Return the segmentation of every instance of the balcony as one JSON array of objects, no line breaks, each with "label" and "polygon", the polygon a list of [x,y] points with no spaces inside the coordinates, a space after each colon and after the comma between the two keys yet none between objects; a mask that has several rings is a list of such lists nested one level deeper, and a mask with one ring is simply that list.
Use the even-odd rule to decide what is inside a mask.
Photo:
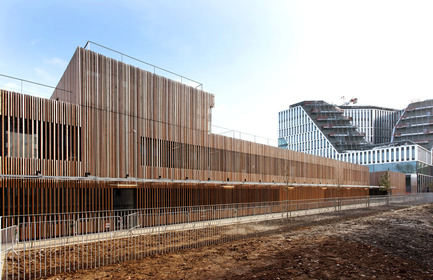
[{"label": "balcony", "polygon": [[412,123],[400,124],[396,126],[396,129],[401,129],[413,127],[431,126],[433,125],[433,121],[428,121],[430,122],[418,123],[414,124]]},{"label": "balcony", "polygon": [[408,133],[395,133],[394,136],[397,137],[411,136],[424,135],[433,134],[433,130],[425,130],[420,132],[420,131]]},{"label": "balcony", "polygon": [[354,127],[350,125],[342,125],[330,124],[326,124],[321,127],[324,129],[350,129]]},{"label": "balcony", "polygon": [[412,119],[423,118],[432,117],[433,115],[432,116],[431,112],[427,112],[430,114],[421,115],[407,116],[402,117],[402,120],[407,120]]},{"label": "balcony", "polygon": [[419,107],[409,107],[405,110],[408,111],[415,111],[420,110],[433,109],[433,105],[429,106]]},{"label": "balcony", "polygon": [[318,121],[343,121],[345,120],[340,117],[328,116],[319,116],[315,119]]}]

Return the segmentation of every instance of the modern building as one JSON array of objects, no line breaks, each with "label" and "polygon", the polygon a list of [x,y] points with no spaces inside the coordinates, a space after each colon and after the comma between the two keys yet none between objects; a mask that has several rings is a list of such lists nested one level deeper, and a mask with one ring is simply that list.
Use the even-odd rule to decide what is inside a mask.
[{"label": "modern building", "polygon": [[428,150],[432,150],[433,146],[433,98],[428,100],[422,101],[412,103],[406,108],[396,124],[394,131],[393,136],[391,141],[405,141],[409,140],[419,145]]},{"label": "modern building", "polygon": [[291,150],[332,158],[337,158],[338,154],[342,153],[348,150],[358,150],[368,144],[365,140],[364,135],[358,131],[356,127],[351,124],[351,118],[343,115],[344,111],[339,108],[323,101],[305,101],[303,102],[291,105],[289,109],[279,113],[279,146]]},{"label": "modern building", "polygon": [[0,156],[0,216],[34,213],[57,213],[100,210],[237,203],[313,198],[322,199],[335,196],[360,196],[368,193],[369,175],[367,167],[264,145],[215,134],[210,132],[211,112],[214,105],[214,95],[197,88],[145,71],[139,68],[83,48],[77,48],[50,100],[4,90],[0,90],[0,135],[1,139]]},{"label": "modern building", "polygon": [[[407,177],[407,192],[426,191],[433,182],[432,155],[430,134],[430,119],[427,111],[431,110],[428,101],[416,105],[411,104],[400,118],[397,110],[387,109],[368,106],[365,110],[358,106],[353,109],[345,106],[341,107],[329,104],[323,101],[304,101],[290,106],[288,110],[279,112],[279,147],[357,164],[365,165],[369,167],[370,172],[391,171],[405,173]],[[384,143],[385,135],[389,135],[389,140]],[[416,144],[422,140],[423,146]],[[370,141],[365,140],[368,133]],[[357,127],[356,123],[361,124],[361,128]],[[390,139],[393,131],[394,138]],[[409,122],[413,119],[417,122]],[[404,130],[408,132],[401,133]]]},{"label": "modern building", "polygon": [[390,141],[393,130],[396,123],[401,114],[401,111],[387,108],[372,106],[339,106],[339,108],[343,110],[343,115],[349,118],[352,125],[354,125],[360,133],[364,134],[365,139],[368,143],[373,144],[389,143]]}]

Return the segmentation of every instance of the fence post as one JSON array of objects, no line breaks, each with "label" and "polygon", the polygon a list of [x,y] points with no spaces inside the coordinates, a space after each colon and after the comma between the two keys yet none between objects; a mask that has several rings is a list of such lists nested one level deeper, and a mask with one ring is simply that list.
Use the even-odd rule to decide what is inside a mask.
[{"label": "fence post", "polygon": [[289,221],[291,221],[292,214],[291,209],[291,203],[290,198],[288,202],[289,210],[288,208],[289,214]]},{"label": "fence post", "polygon": [[2,237],[3,233],[2,226],[3,226],[2,222],[2,218],[0,215],[0,279],[2,279],[3,273],[3,263],[4,265],[3,258],[3,254],[2,241],[3,243]]},{"label": "fence post", "polygon": [[0,279],[1,279],[3,272],[3,258],[2,241],[2,218],[0,215]]}]

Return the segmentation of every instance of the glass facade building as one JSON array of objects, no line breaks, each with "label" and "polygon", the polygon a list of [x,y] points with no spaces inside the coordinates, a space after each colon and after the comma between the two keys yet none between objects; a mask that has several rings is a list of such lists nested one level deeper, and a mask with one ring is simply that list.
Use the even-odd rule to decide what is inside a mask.
[{"label": "glass facade building", "polygon": [[398,120],[392,135],[392,141],[396,141],[409,140],[427,149],[428,150],[432,150],[433,146],[433,99],[422,101],[412,103],[404,110],[402,115]]},{"label": "glass facade building", "polygon": [[[423,127],[428,124],[433,126],[433,104],[424,102],[418,111],[423,113],[423,117],[414,117],[413,112],[417,111],[412,104],[408,106],[409,110],[400,111],[396,110],[369,106],[335,106],[322,101],[305,101],[291,105],[287,110],[279,112],[279,147],[347,162],[369,166],[370,172],[385,171],[389,170],[406,174],[410,179],[408,183],[408,191],[416,191],[409,187],[414,185],[414,179],[417,191],[428,191],[429,184],[433,184],[433,168],[431,144],[421,146],[408,138],[409,133],[403,138],[401,130],[410,126],[406,121],[411,119],[419,120],[420,126],[415,123],[415,127],[423,126],[421,131],[425,137],[433,133],[433,129]],[[426,113],[427,107],[432,108],[431,115]],[[420,133],[412,129],[414,134]],[[431,116],[432,119],[425,119]]]},{"label": "glass facade building", "polygon": [[375,144],[387,143],[390,142],[392,132],[395,125],[402,112],[397,110],[371,106],[339,106],[344,111],[344,115],[351,118],[351,124],[357,127],[357,129],[365,135],[365,139],[368,143]]},{"label": "glass facade building", "polygon": [[326,137],[301,106],[296,106],[287,110],[280,112],[279,121],[280,119],[279,143],[279,147],[287,148],[287,149],[295,151],[308,153],[310,154],[332,158],[336,155],[336,151],[329,141],[327,141]]}]

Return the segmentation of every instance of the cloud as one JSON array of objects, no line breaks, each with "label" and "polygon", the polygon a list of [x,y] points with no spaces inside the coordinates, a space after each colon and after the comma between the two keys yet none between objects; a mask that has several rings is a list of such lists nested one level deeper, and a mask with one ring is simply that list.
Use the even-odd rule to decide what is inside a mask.
[{"label": "cloud", "polygon": [[30,45],[33,46],[37,45],[37,43],[38,45],[40,41],[41,43],[41,39],[39,38],[35,39],[34,38],[31,42],[30,40]]},{"label": "cloud", "polygon": [[45,63],[49,65],[56,66],[63,68],[66,68],[67,64],[67,62],[57,57],[55,57],[48,59],[44,60]]},{"label": "cloud", "polygon": [[40,68],[34,68],[34,70],[39,78],[38,80],[44,81],[45,82],[54,80],[54,79],[49,73],[47,70]]},{"label": "cloud", "polygon": [[38,85],[23,81],[22,83],[18,83],[3,81],[0,78],[0,88],[6,90],[14,92],[32,95],[34,96],[46,98],[50,96],[52,92],[51,88]]},{"label": "cloud", "polygon": [[19,92],[20,90],[20,86],[18,84],[10,82],[0,82],[0,88],[12,91]]}]

